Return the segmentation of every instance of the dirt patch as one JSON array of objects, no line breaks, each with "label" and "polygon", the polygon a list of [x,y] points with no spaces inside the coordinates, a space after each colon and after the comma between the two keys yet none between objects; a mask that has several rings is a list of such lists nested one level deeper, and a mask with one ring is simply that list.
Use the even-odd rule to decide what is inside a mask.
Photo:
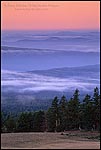
[{"label": "dirt patch", "polygon": [[61,133],[46,133],[48,132],[42,133],[9,133],[1,134],[1,148],[4,149],[37,149],[35,148],[40,149],[100,149],[100,143],[98,138],[89,138],[91,137],[95,137],[100,136],[100,133],[96,132],[86,132],[72,131],[68,131],[70,132],[66,132],[61,135]]}]

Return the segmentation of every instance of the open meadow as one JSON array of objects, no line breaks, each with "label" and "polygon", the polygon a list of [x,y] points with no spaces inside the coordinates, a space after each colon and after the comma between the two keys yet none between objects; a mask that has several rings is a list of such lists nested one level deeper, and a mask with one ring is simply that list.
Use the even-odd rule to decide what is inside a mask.
[{"label": "open meadow", "polygon": [[1,149],[100,149],[100,133],[98,132],[93,132],[75,131],[67,131],[69,132],[60,133],[62,132],[55,133],[43,132],[45,133],[38,132],[34,133],[32,132],[24,133],[5,133],[1,134]]}]

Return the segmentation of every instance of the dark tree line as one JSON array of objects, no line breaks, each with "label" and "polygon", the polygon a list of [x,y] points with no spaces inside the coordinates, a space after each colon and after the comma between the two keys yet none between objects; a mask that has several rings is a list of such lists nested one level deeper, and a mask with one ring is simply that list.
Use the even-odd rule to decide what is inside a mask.
[{"label": "dark tree line", "polygon": [[59,100],[57,96],[53,99],[51,106],[47,111],[42,111],[42,110],[34,112],[23,112],[18,115],[15,117],[11,114],[10,114],[5,117],[3,113],[1,113],[1,131],[4,132],[43,132],[45,131],[54,132],[58,131],[56,132],[71,130],[100,130],[100,100],[99,89],[96,87],[94,90],[93,96],[91,98],[91,96],[87,94],[84,98],[82,102],[80,102],[79,95],[79,91],[80,90],[76,89],[71,99],[67,100],[65,96],[62,96],[60,100]]}]

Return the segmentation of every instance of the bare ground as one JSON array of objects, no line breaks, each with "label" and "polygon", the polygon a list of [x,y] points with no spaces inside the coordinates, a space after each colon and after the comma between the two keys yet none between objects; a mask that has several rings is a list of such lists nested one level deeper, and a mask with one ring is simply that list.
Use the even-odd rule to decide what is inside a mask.
[{"label": "bare ground", "polygon": [[96,138],[100,136],[100,133],[96,132],[88,132],[72,131],[68,131],[70,132],[66,132],[61,135],[61,133],[46,133],[48,132],[40,133],[7,133],[1,134],[1,148],[4,149],[38,149],[100,149],[100,142],[98,138]]}]

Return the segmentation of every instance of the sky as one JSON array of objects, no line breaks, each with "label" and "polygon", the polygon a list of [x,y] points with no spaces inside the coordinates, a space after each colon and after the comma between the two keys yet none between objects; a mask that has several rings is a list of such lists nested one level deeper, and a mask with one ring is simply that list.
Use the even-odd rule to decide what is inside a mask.
[{"label": "sky", "polygon": [[50,30],[50,29],[54,30],[59,29],[59,30],[68,29],[76,29],[80,30],[85,29],[100,29],[100,1],[54,1],[55,2],[51,1],[2,1],[1,6],[2,23],[1,24],[2,30]]}]

